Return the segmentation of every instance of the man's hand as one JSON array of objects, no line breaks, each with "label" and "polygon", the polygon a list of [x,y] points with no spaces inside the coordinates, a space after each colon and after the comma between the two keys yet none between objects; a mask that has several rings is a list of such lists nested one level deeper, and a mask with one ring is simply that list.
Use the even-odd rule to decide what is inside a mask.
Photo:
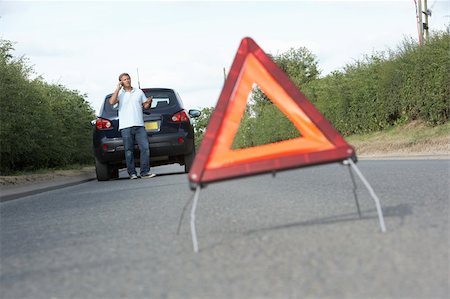
[{"label": "man's hand", "polygon": [[151,105],[153,98],[151,95],[150,97],[148,97],[146,101],[143,104],[143,106],[144,110],[148,109]]},{"label": "man's hand", "polygon": [[113,93],[110,99],[109,98],[109,103],[112,105],[116,104],[118,101],[118,95],[120,91],[123,86],[121,81],[119,81],[119,83],[117,85],[116,89]]}]

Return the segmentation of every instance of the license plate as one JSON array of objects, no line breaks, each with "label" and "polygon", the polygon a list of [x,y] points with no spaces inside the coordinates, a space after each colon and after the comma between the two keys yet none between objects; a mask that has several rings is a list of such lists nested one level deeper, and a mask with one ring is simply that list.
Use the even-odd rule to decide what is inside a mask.
[{"label": "license plate", "polygon": [[145,126],[146,130],[158,130],[158,122],[145,122]]}]

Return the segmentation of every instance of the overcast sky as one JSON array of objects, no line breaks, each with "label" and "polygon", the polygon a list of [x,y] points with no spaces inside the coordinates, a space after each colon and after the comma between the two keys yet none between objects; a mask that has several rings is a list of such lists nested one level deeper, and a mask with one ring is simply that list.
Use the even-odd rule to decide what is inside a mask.
[{"label": "overcast sky", "polygon": [[[139,70],[141,87],[167,87],[177,89],[187,108],[199,108],[215,106],[223,84],[223,68],[229,69],[241,39],[247,36],[252,37],[266,53],[279,54],[291,48],[306,47],[316,55],[323,75],[342,68],[365,54],[396,48],[405,37],[418,38],[414,0],[384,1],[197,1],[142,1],[138,2],[116,1],[56,1],[39,2],[6,1],[0,2],[0,38],[15,42],[15,56],[26,55],[37,75],[41,75],[47,82],[60,84],[84,94],[97,112],[105,95],[114,91],[120,73],[127,72],[131,74],[133,86],[137,86],[137,67]],[[432,16],[429,20],[431,29],[443,30],[450,22],[450,1],[428,0],[428,7],[432,9]]]}]

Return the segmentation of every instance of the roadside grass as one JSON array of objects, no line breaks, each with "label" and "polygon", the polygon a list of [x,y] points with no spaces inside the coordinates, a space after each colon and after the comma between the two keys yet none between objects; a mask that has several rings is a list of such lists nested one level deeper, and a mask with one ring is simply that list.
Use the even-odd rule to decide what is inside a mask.
[{"label": "roadside grass", "polygon": [[72,171],[82,170],[88,168],[92,168],[94,164],[94,162],[91,164],[75,164],[58,167],[52,168],[29,169],[27,169],[19,171],[15,171],[7,174],[7,176],[15,176],[41,174],[55,173],[57,172]]},{"label": "roadside grass", "polygon": [[32,183],[36,183],[42,181],[49,181],[53,180],[57,178],[66,177],[70,177],[82,175],[86,175],[95,173],[94,164],[87,164],[83,165],[77,164],[62,167],[47,169],[26,170],[26,171],[15,172],[7,175],[0,175],[0,186],[19,185]]},{"label": "roadside grass", "polygon": [[347,136],[346,140],[355,148],[358,155],[369,156],[386,155],[390,156],[401,155],[450,155],[450,122],[437,126],[431,127],[420,121],[414,121],[405,125],[392,128],[388,130],[368,134]]}]

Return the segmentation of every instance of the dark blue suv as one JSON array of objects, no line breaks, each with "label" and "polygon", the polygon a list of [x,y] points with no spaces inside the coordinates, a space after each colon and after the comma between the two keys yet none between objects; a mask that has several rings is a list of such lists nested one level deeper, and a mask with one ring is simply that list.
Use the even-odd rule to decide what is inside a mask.
[{"label": "dark blue suv", "polygon": [[[172,89],[162,88],[142,88],[147,97],[152,96],[153,100],[151,107],[144,111],[144,120],[150,147],[150,166],[156,166],[177,163],[184,166],[185,172],[188,174],[195,156],[194,131],[191,119],[200,116],[201,112],[194,109],[186,111],[177,92]],[[95,122],[93,137],[93,143],[96,166],[96,176],[99,181],[104,181],[118,177],[119,168],[126,168],[124,149],[121,134],[118,130],[119,124],[117,105],[109,105],[109,99],[112,94],[108,94],[105,98],[98,117]],[[139,166],[139,149],[135,144],[135,158],[136,166]]]}]

